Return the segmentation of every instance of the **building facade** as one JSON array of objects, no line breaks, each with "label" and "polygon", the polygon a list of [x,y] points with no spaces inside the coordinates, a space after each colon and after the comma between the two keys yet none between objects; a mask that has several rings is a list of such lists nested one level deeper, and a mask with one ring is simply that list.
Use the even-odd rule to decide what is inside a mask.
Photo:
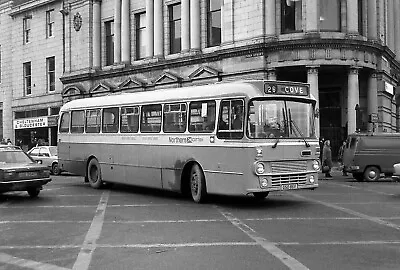
[{"label": "building facade", "polygon": [[3,121],[3,136],[26,142],[43,136],[52,144],[56,144],[56,130],[53,120],[60,106],[71,99],[172,87],[247,79],[289,80],[309,83],[313,95],[318,101],[319,114],[316,135],[333,140],[334,153],[348,133],[371,130],[387,132],[399,131],[399,104],[396,92],[400,73],[400,20],[396,19],[400,9],[400,1],[392,0],[148,0],[65,0],[61,1],[41,0],[29,1],[17,0],[1,2],[1,78]]}]

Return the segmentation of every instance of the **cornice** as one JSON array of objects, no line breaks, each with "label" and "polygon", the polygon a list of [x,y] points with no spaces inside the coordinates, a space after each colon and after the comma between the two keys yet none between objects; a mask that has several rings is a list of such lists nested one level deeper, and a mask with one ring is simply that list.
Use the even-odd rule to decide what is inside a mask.
[{"label": "cornice", "polygon": [[53,3],[59,2],[59,0],[33,0],[31,1],[27,1],[21,4],[17,5],[13,5],[10,12],[9,13],[10,16],[15,16],[19,14],[24,13],[28,11],[33,10],[41,6]]}]

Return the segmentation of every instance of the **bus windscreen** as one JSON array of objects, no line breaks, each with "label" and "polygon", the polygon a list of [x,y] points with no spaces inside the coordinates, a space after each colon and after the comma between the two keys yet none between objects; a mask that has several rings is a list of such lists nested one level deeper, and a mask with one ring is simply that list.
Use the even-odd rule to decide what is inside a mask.
[{"label": "bus windscreen", "polygon": [[248,133],[249,137],[254,139],[267,138],[310,138],[315,137],[314,130],[314,112],[312,104],[303,102],[284,100],[254,100],[249,102],[248,127]]}]

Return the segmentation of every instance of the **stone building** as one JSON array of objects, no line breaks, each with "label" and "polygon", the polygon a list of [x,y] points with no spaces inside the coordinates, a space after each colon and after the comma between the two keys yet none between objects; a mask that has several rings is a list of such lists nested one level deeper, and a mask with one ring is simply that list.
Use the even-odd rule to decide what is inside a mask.
[{"label": "stone building", "polygon": [[153,89],[246,79],[290,80],[309,83],[313,95],[318,99],[319,113],[318,136],[331,139],[335,151],[348,133],[370,130],[392,132],[399,131],[399,109],[396,92],[400,68],[400,20],[395,19],[400,11],[400,1],[392,0],[178,0],[58,0],[10,1],[0,0],[1,89],[3,93],[2,100],[3,136],[24,140],[24,144],[38,133],[52,144],[56,144],[56,130],[53,119],[62,104],[72,99],[132,91],[148,91]]}]

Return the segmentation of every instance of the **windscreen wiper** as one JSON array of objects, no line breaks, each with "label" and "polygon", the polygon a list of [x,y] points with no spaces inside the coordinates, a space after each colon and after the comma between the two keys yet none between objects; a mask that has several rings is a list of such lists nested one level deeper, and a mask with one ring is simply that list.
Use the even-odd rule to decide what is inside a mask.
[{"label": "windscreen wiper", "polygon": [[[282,108],[282,112],[284,125],[284,132],[286,135],[288,125],[287,122],[286,113],[285,115],[285,110],[286,109]],[[276,148],[278,143],[279,143],[280,139],[280,137],[278,137],[272,147],[272,148]]]},{"label": "windscreen wiper", "polygon": [[300,129],[294,121],[292,120],[291,115],[291,111],[289,108],[289,122],[291,127],[293,125],[298,133],[301,137],[305,143],[306,147],[310,147],[310,145],[305,138],[303,133],[302,133]]}]

